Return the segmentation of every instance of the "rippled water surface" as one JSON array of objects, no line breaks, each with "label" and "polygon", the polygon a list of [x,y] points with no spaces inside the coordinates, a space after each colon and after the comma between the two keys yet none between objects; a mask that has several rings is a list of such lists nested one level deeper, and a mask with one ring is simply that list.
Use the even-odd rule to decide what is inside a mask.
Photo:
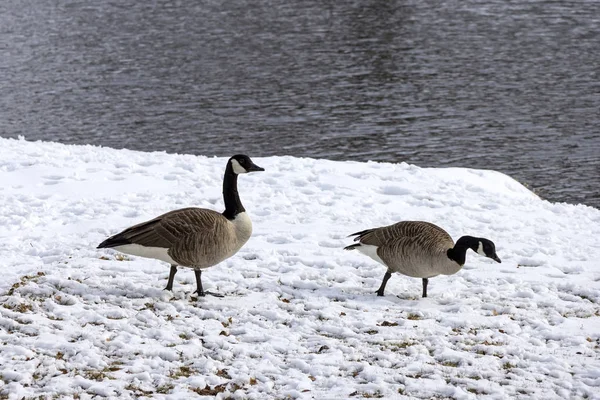
[{"label": "rippled water surface", "polygon": [[4,0],[0,4],[0,135],[135,149],[227,156],[240,151],[256,156],[289,155],[346,160],[404,161],[426,167],[453,166],[496,169],[514,177],[547,199],[600,206],[600,1],[484,1],[470,0],[434,2],[410,1],[306,1],[258,0],[204,1]]}]

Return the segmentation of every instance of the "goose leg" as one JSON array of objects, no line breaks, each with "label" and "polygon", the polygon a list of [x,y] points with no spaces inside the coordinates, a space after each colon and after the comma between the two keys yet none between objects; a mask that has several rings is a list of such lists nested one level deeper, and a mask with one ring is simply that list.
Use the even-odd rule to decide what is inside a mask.
[{"label": "goose leg", "polygon": [[378,296],[384,296],[384,292],[387,282],[390,278],[391,277],[391,273],[390,271],[386,271],[381,285],[377,291],[378,292],[376,292]]},{"label": "goose leg", "polygon": [[201,280],[201,274],[202,274],[201,270],[194,270],[196,279],[197,286],[197,290],[193,293],[198,293],[198,297],[203,297],[208,294],[217,297],[224,297],[224,296],[218,293],[211,292],[207,291],[204,291],[203,288]]},{"label": "goose leg", "polygon": [[428,278],[424,278],[422,279],[423,285],[423,292],[422,297],[425,298],[427,297],[427,292]]},{"label": "goose leg", "polygon": [[205,296],[205,292],[204,292],[201,280],[201,270],[194,270],[195,276],[196,277],[197,289],[194,293],[198,293],[198,296],[203,297]]},{"label": "goose leg", "polygon": [[174,281],[174,277],[177,271],[177,266],[175,265],[171,265],[168,281],[167,285],[165,288],[165,290],[172,291]]}]

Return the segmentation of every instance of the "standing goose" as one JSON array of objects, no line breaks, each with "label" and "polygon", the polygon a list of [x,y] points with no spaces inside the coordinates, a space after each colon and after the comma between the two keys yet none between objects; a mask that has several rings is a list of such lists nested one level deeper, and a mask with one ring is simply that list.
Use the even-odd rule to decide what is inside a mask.
[{"label": "standing goose", "polygon": [[423,288],[422,297],[427,297],[427,289],[428,279],[441,274],[446,275],[451,275],[459,271],[465,263],[467,249],[471,249],[481,255],[492,259],[499,263],[501,262],[496,253],[494,243],[488,239],[469,236],[462,236],[455,244],[450,236],[446,231],[434,224],[422,221],[405,221],[383,227],[366,230],[351,234],[358,243],[347,246],[345,250],[357,250],[384,265],[388,268],[385,274],[381,285],[377,291],[377,296],[383,296],[386,285],[393,272],[397,272],[412,277],[422,278]]},{"label": "standing goose", "polygon": [[218,263],[234,255],[250,238],[252,231],[252,224],[240,200],[237,188],[237,179],[239,174],[265,170],[258,166],[246,155],[235,155],[228,160],[223,181],[223,197],[226,210],[221,214],[213,210],[201,208],[185,208],[168,212],[149,221],[130,227],[100,243],[97,248],[111,248],[127,254],[156,259],[170,263],[171,267],[166,290],[172,291],[174,278],[178,266],[194,268],[198,295],[205,296],[205,294],[220,295],[204,291],[202,286],[201,271]]}]

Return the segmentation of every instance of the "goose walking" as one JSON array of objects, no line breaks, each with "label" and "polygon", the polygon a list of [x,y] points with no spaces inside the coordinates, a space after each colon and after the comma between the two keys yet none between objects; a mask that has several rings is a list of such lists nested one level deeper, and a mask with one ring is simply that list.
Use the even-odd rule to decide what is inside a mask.
[{"label": "goose walking", "polygon": [[209,294],[217,296],[221,295],[203,291],[201,276],[202,270],[215,265],[232,256],[248,241],[252,232],[252,224],[240,200],[237,188],[237,179],[239,174],[265,170],[258,166],[246,155],[234,155],[228,160],[223,181],[223,196],[225,208],[222,214],[209,209],[199,208],[185,208],[168,212],[149,221],[130,227],[100,243],[97,248],[112,248],[126,254],[156,259],[169,263],[171,267],[166,290],[172,291],[174,278],[178,266],[194,268],[198,296]]},{"label": "goose walking", "polygon": [[421,297],[427,297],[427,291],[428,279],[440,275],[451,275],[456,273],[465,265],[466,251],[470,249],[483,256],[490,258],[499,263],[501,262],[496,253],[494,242],[487,239],[468,236],[462,236],[455,244],[451,237],[446,231],[434,224],[422,221],[404,221],[391,225],[362,231],[351,234],[358,243],[347,246],[345,250],[357,250],[387,267],[382,283],[377,292],[377,296],[383,296],[386,285],[394,271],[411,277],[422,278],[423,291]]}]

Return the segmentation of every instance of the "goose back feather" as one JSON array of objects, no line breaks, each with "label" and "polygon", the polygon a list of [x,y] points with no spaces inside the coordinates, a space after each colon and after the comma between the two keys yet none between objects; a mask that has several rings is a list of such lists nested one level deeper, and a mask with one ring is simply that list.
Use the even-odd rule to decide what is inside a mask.
[{"label": "goose back feather", "polygon": [[154,248],[165,249],[168,256],[173,260],[176,265],[202,269],[215,265],[236,253],[250,238],[252,231],[252,225],[250,219],[243,213],[238,214],[234,220],[230,221],[221,214],[210,209],[196,208],[191,207],[168,212],[149,221],[131,227],[118,234],[111,237],[100,244],[98,248],[111,247],[128,254],[139,255],[141,250],[136,251],[140,245],[146,253],[148,248]]}]

